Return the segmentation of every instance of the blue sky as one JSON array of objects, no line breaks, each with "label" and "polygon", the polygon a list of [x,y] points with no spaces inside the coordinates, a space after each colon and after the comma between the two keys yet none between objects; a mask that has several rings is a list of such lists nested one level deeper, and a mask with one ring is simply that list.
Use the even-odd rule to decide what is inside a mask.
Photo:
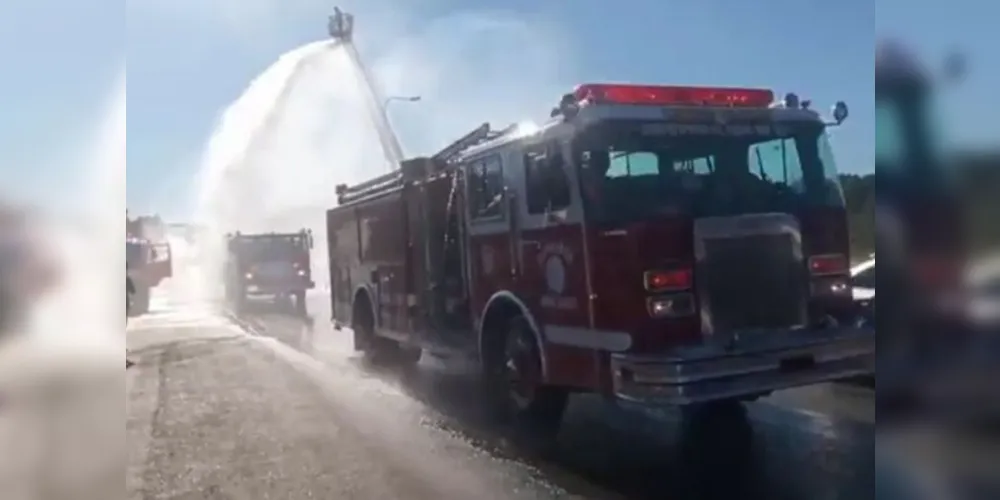
[{"label": "blue sky", "polygon": [[80,141],[97,127],[98,118],[124,62],[125,20],[120,1],[102,0],[75,1],[63,0],[8,0],[0,3],[0,60],[3,66],[0,81],[0,189],[0,195],[17,197],[46,205],[60,202],[73,195],[79,169],[68,166],[80,155]]},{"label": "blue sky", "polygon": [[[952,0],[947,12],[921,8],[903,0],[815,2],[796,0],[691,0],[547,1],[367,0],[341,3],[357,15],[360,50],[378,71],[400,50],[422,51],[418,59],[433,62],[438,56],[464,61],[454,80],[465,86],[478,86],[477,75],[495,82],[525,82],[515,95],[505,95],[505,110],[536,119],[558,98],[557,90],[584,81],[619,81],[768,86],[780,92],[794,91],[824,107],[842,98],[850,104],[853,118],[834,134],[834,143],[842,171],[870,170],[874,151],[873,50],[875,32],[902,35],[933,56],[952,46],[988,47],[997,8],[977,1],[976,16],[960,15],[972,0]],[[135,210],[184,215],[200,153],[220,112],[264,69],[283,52],[322,37],[331,2],[318,0],[128,0],[125,11],[109,0],[16,0],[0,5],[0,50],[10,72],[0,82],[0,92],[16,96],[0,116],[0,171],[5,185],[48,186],[61,181],[65,150],[95,116],[126,54],[128,59],[129,94],[128,205]],[[450,126],[431,134],[421,128],[420,116],[448,103],[429,100],[393,107],[393,118],[409,152],[428,152],[464,132],[467,125],[497,118],[476,113],[476,102],[452,102],[448,112],[457,114]],[[995,128],[973,96],[996,100],[987,92],[999,75],[985,68],[1000,68],[981,51],[973,59],[973,76],[954,109],[976,114],[975,126],[964,119],[960,132],[979,141],[992,139]],[[497,17],[517,22],[516,41],[473,39],[463,24]],[[546,66],[526,76],[516,57],[534,58],[537,50],[545,53]],[[389,93],[408,93],[398,78]]]}]

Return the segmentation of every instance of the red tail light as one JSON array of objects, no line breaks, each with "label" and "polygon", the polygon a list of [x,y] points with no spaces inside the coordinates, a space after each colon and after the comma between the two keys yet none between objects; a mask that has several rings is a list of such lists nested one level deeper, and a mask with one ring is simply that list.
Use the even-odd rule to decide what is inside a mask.
[{"label": "red tail light", "polygon": [[673,270],[655,270],[646,272],[644,278],[644,284],[645,288],[648,292],[657,293],[673,291],[681,291],[690,289],[693,284],[693,271],[689,269],[677,269]]},{"label": "red tail light", "polygon": [[827,255],[820,255],[811,257],[808,263],[809,267],[809,271],[812,276],[820,276],[843,275],[850,273],[850,268],[848,260],[846,256],[841,254],[831,254]]}]

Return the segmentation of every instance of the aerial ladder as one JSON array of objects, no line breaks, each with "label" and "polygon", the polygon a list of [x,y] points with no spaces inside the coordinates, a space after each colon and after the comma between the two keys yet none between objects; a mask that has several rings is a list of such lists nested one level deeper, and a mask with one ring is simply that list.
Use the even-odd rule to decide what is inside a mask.
[{"label": "aerial ladder", "polygon": [[[371,124],[375,127],[388,171],[398,169],[403,159],[402,147],[387,115],[385,101],[370,72],[362,60],[353,40],[354,16],[335,7],[333,16],[329,16],[328,33],[333,42],[324,49],[342,48],[355,72],[355,79],[365,100],[365,104]],[[277,125],[281,110],[293,91],[293,79],[288,79],[277,96],[275,105],[251,134],[246,147],[240,156],[233,159],[223,175],[222,182],[235,182],[239,175],[239,166],[254,155],[254,151],[261,147],[267,136]],[[311,53],[297,61],[291,73],[296,74],[315,62],[320,53]]]},{"label": "aerial ladder", "polygon": [[366,97],[366,104],[372,124],[378,133],[384,156],[389,167],[389,172],[368,181],[349,187],[345,185],[336,186],[340,204],[350,203],[393,187],[409,178],[416,178],[433,173],[426,171],[426,166],[430,165],[432,169],[445,167],[461,152],[474,145],[497,138],[514,130],[516,125],[497,131],[492,130],[488,123],[484,123],[431,157],[404,162],[404,154],[398,138],[388,118],[384,97],[353,42],[354,26],[354,16],[334,7],[334,14],[329,18],[328,31],[331,38],[344,50],[357,72],[357,81]]},{"label": "aerial ladder", "polygon": [[357,71],[356,80],[366,98],[366,105],[370,119],[378,134],[385,159],[390,170],[398,167],[403,158],[403,151],[397,136],[388,118],[385,102],[385,97],[379,89],[373,77],[361,58],[356,46],[353,42],[354,18],[352,14],[346,13],[338,8],[334,8],[334,14],[329,18],[328,31],[330,37],[344,50],[353,68]]}]

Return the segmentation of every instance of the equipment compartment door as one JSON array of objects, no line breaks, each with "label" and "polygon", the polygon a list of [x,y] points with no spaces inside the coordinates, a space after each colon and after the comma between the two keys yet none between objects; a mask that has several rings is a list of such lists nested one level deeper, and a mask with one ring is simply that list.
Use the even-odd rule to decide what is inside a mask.
[{"label": "equipment compartment door", "polygon": [[498,152],[487,156],[469,161],[466,167],[465,184],[467,193],[465,199],[468,242],[467,252],[469,275],[468,283],[471,308],[474,314],[480,314],[493,294],[499,291],[514,289],[518,272],[516,264],[516,254],[513,250],[516,241],[514,213],[510,209],[514,202],[514,192],[510,187],[519,177],[515,174],[520,170],[518,165],[509,165],[508,160]]},{"label": "equipment compartment door", "polygon": [[550,382],[574,386],[585,385],[594,378],[594,346],[592,340],[589,268],[587,264],[583,219],[579,190],[573,189],[576,175],[560,143],[551,142],[528,151],[524,157],[525,189],[524,203],[520,203],[520,264],[523,272],[518,294],[528,299],[536,320],[544,331],[550,361],[554,357],[562,361],[550,364]]}]

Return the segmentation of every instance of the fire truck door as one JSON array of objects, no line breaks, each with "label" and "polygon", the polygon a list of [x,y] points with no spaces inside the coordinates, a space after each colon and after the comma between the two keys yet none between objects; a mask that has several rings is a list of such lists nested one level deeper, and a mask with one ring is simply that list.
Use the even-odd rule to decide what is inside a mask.
[{"label": "fire truck door", "polygon": [[590,341],[590,287],[586,260],[582,210],[579,190],[574,188],[576,176],[567,159],[571,156],[557,143],[551,143],[538,150],[527,152],[524,159],[526,191],[521,209],[520,233],[521,243],[522,287],[521,294],[530,300],[535,318],[544,332],[550,350],[555,349],[584,361],[565,368],[571,372],[556,373],[550,370],[550,378],[573,380],[576,384],[593,373],[591,363],[594,347]]},{"label": "fire truck door", "polygon": [[171,249],[169,244],[157,244],[152,246],[150,251],[151,257],[150,261],[155,270],[156,275],[166,278],[172,276],[172,258]]}]

